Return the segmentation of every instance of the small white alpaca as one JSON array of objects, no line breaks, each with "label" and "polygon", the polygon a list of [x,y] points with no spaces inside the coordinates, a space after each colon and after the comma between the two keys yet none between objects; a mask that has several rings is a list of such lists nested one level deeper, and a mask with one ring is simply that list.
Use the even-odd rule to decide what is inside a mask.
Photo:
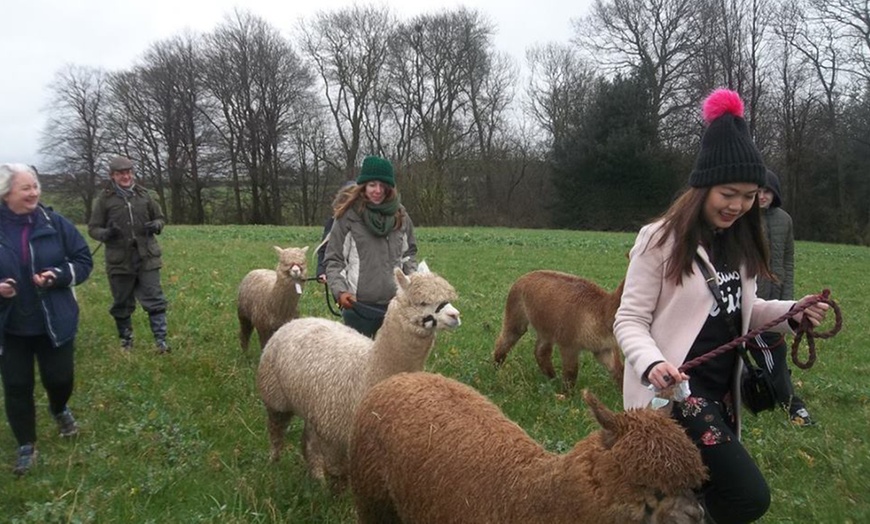
[{"label": "small white alpaca", "polygon": [[282,325],[298,316],[298,303],[302,293],[307,271],[306,253],[309,247],[284,249],[273,246],[278,255],[278,264],[275,270],[265,269],[256,269],[249,272],[239,285],[237,310],[240,328],[239,336],[242,351],[247,351],[253,329],[257,330],[261,348],[264,348],[269,339]]},{"label": "small white alpaca", "polygon": [[383,324],[373,340],[340,323],[320,318],[301,318],[284,325],[271,337],[262,354],[257,376],[257,387],[267,411],[272,460],[277,461],[283,448],[286,429],[294,414],[304,420],[302,449],[311,477],[327,481],[335,491],[341,491],[346,485],[347,449],[354,410],[365,392],[380,380],[399,372],[422,370],[433,345],[437,330],[455,328],[460,325],[460,312],[450,303],[457,298],[454,288],[444,279],[434,273],[419,271],[408,276],[394,269],[398,292],[389,304]]},{"label": "small white alpaca", "polygon": [[501,365],[512,348],[532,325],[537,335],[534,352],[539,368],[549,379],[556,376],[552,361],[553,346],[558,344],[560,351],[564,389],[571,389],[577,381],[579,352],[585,349],[592,352],[596,359],[607,368],[614,381],[621,385],[623,377],[623,367],[620,350],[613,333],[615,315],[620,303],[624,281],[610,294],[593,282],[570,274],[540,269],[523,275],[512,285],[506,301],[502,329],[494,348],[493,357],[496,364]]},{"label": "small white alpaca", "polygon": [[400,373],[375,385],[359,404],[353,427],[350,454],[350,482],[360,524],[416,523],[582,524],[691,524],[703,522],[704,512],[692,490],[700,487],[708,474],[698,451],[681,426],[664,413],[651,409],[613,413],[588,392],[583,396],[602,429],[577,442],[567,454],[548,453],[519,426],[505,417],[497,406],[470,387],[442,376],[428,373]]}]

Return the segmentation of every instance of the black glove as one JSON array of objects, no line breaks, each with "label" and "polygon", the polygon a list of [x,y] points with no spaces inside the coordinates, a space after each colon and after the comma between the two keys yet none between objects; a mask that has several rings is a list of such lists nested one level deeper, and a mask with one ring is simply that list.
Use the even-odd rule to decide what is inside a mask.
[{"label": "black glove", "polygon": [[158,220],[154,220],[145,223],[144,227],[146,234],[151,235],[159,235],[162,231],[163,225],[162,221]]},{"label": "black glove", "polygon": [[111,222],[106,229],[105,237],[104,241],[108,242],[111,241],[116,240],[122,237],[122,230]]}]

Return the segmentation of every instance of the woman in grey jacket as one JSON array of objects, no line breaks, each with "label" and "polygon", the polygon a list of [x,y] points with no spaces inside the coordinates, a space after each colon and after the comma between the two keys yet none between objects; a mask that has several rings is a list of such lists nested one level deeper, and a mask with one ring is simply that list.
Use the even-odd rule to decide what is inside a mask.
[{"label": "woman in grey jacket", "polygon": [[341,200],[334,212],[334,221],[326,248],[325,263],[328,286],[342,308],[342,316],[345,324],[372,338],[382,324],[386,308],[397,291],[392,269],[399,268],[406,274],[416,271],[416,243],[413,224],[404,207],[395,188],[395,177],[391,163],[382,157],[369,156],[364,159],[355,187],[347,189],[349,197]]},{"label": "woman in grey jacket", "polygon": [[[792,217],[780,207],[782,203],[780,184],[776,174],[768,170],[766,176],[766,184],[759,192],[758,199],[770,252],[770,270],[777,279],[758,278],[756,296],[768,300],[793,300],[794,282],[794,238]],[[753,342],[747,345],[755,361],[769,370],[775,389],[778,403],[789,410],[790,421],[799,426],[814,425],[802,399],[795,395],[790,371],[787,364],[787,346],[781,334],[768,332],[757,336]]]}]

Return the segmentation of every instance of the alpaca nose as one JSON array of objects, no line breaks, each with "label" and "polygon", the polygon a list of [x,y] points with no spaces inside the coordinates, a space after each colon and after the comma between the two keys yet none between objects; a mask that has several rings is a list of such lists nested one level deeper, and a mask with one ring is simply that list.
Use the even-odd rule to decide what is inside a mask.
[{"label": "alpaca nose", "polygon": [[452,306],[448,304],[444,309],[444,313],[448,318],[453,327],[458,327],[461,323],[460,314],[459,310]]}]

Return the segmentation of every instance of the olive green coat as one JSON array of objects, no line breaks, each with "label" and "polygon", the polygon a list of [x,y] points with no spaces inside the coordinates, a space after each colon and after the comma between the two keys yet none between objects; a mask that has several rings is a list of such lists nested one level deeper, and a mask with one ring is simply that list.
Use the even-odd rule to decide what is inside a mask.
[{"label": "olive green coat", "polygon": [[[100,191],[96,200],[88,226],[88,233],[94,239],[105,243],[106,272],[109,276],[116,275],[135,274],[134,261],[134,252],[138,252],[141,263],[139,270],[152,270],[162,267],[161,249],[154,235],[146,232],[145,223],[157,221],[158,230],[162,229],[165,219],[159,204],[151,196],[147,190],[137,185],[133,187],[133,196],[129,198],[122,197],[115,190],[113,184],[109,184],[106,188]],[[112,225],[122,230],[118,238],[109,239],[109,231]]]}]

